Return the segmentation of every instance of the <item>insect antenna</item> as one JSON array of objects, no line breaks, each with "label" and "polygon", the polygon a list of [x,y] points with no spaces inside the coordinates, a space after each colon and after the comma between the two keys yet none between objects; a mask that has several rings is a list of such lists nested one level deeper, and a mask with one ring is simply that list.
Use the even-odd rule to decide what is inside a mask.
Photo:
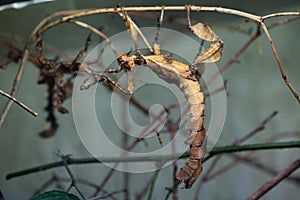
[{"label": "insect antenna", "polygon": [[131,46],[130,50],[125,54],[128,56],[129,56],[133,49],[132,48]]},{"label": "insect antenna", "polygon": [[93,33],[89,33],[89,34],[86,40],[84,48],[80,51],[72,62],[73,65],[79,61],[80,59],[84,57],[86,53],[91,42],[91,34]]}]

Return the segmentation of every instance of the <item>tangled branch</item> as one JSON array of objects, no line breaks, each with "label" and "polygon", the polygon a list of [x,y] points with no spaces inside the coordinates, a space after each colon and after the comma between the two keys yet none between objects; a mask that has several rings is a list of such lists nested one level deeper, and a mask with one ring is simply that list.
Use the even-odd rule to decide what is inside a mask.
[{"label": "tangled branch", "polygon": [[[89,29],[98,35],[97,29],[90,26],[85,25],[81,22],[77,21],[74,21],[74,19],[86,16],[98,14],[113,13],[119,13],[123,10],[129,12],[159,11],[163,9],[166,11],[186,11],[187,7],[191,12],[213,12],[222,13],[226,14],[239,16],[255,22],[259,24],[262,29],[265,33],[269,41],[276,59],[283,80],[297,100],[300,104],[300,96],[294,88],[288,79],[286,73],[280,60],[274,43],[270,35],[267,27],[264,22],[265,20],[281,16],[300,16],[299,12],[289,12],[275,13],[263,16],[260,16],[237,10],[227,8],[217,7],[195,6],[188,5],[186,6],[166,6],[144,7],[136,7],[114,8],[93,9],[89,9],[66,11],[62,11],[54,13],[48,16],[40,22],[32,32],[24,49],[21,63],[10,94],[13,98],[14,97],[19,87],[25,68],[29,55],[29,50],[35,39],[37,39],[37,35],[43,33],[53,27],[59,24],[64,23],[74,23],[85,28]],[[4,122],[7,115],[11,107],[13,101],[11,100],[7,102],[0,119],[0,128]],[[62,17],[54,21],[49,22],[56,17]]]}]

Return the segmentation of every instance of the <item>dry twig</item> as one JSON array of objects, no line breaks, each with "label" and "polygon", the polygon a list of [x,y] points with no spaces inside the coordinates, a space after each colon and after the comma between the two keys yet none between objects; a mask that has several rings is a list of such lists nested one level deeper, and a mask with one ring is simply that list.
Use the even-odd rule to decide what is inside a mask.
[{"label": "dry twig", "polygon": [[247,200],[255,200],[260,198],[261,197],[277,185],[283,180],[300,167],[300,159],[298,159],[292,163],[286,168],[280,172],[274,177],[263,185],[255,192],[249,197],[248,196]]}]

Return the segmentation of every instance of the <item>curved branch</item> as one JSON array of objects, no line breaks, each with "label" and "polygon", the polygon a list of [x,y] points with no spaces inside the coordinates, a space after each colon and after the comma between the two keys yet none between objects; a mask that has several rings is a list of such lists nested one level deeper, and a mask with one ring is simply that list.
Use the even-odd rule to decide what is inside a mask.
[{"label": "curved branch", "polygon": [[[252,14],[233,9],[219,7],[215,7],[197,6],[188,5],[186,6],[171,6],[137,7],[108,8],[96,9],[87,9],[66,11],[62,11],[54,13],[48,16],[41,21],[35,28],[31,34],[29,39],[24,49],[24,52],[21,64],[13,85],[10,95],[14,97],[18,89],[25,69],[25,65],[27,61],[31,44],[36,36],[37,32],[42,32],[61,23],[67,22],[73,19],[80,17],[87,16],[95,14],[114,13],[118,13],[122,11],[140,12],[149,11],[159,11],[163,9],[166,11],[186,11],[188,7],[189,11],[206,12],[215,12],[238,16],[252,20],[260,24],[268,38],[272,47],[273,52],[276,58],[282,77],[292,93],[293,93],[299,103],[300,103],[300,96],[292,86],[288,80],[286,75],[284,71],[275,47],[270,36],[267,28],[263,21],[270,18],[281,16],[299,16],[300,12],[289,12],[275,13],[263,16],[259,16]],[[0,128],[4,122],[7,115],[12,105],[13,101],[9,100],[6,105],[2,113],[0,120]],[[61,16],[65,16],[55,21],[48,23],[52,19]]]}]

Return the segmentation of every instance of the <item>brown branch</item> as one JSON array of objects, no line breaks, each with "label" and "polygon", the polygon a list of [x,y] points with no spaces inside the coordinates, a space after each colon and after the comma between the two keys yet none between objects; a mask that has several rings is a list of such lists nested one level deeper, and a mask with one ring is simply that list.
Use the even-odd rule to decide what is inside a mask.
[{"label": "brown branch", "polygon": [[253,130],[247,134],[243,137],[231,144],[233,145],[237,145],[247,140],[252,137],[257,133],[260,131],[264,130],[265,129],[265,125],[274,117],[278,114],[278,111],[274,111],[272,114],[265,119]]},{"label": "brown branch", "polygon": [[[278,173],[277,171],[259,162],[255,159],[248,158],[250,153],[244,156],[240,156],[236,154],[230,154],[228,155],[237,161],[241,161],[246,163],[248,167],[250,165],[262,171],[274,176]],[[287,177],[286,181],[287,180],[290,181],[299,185],[300,185],[300,177]],[[217,172],[213,173],[210,178],[212,178],[212,176],[216,176],[217,174]]]},{"label": "brown branch", "polygon": [[300,167],[300,159],[298,159],[295,161],[289,166],[280,172],[274,177],[263,185],[255,192],[249,197],[248,196],[247,200],[254,200],[258,199],[264,195],[272,189],[277,185],[283,180]]},{"label": "brown branch", "polygon": [[8,94],[0,89],[0,95],[2,95],[8,98],[24,109],[34,116],[37,117],[38,115],[38,113],[34,111],[24,104],[12,96]]},{"label": "brown branch", "polygon": [[287,76],[283,68],[283,66],[280,59],[275,46],[267,28],[265,24],[263,23],[261,23],[261,26],[265,33],[269,41],[272,48],[272,50],[274,54],[280,71],[282,78],[286,84],[297,100],[300,104],[300,95],[299,95],[291,84],[287,77]]}]

